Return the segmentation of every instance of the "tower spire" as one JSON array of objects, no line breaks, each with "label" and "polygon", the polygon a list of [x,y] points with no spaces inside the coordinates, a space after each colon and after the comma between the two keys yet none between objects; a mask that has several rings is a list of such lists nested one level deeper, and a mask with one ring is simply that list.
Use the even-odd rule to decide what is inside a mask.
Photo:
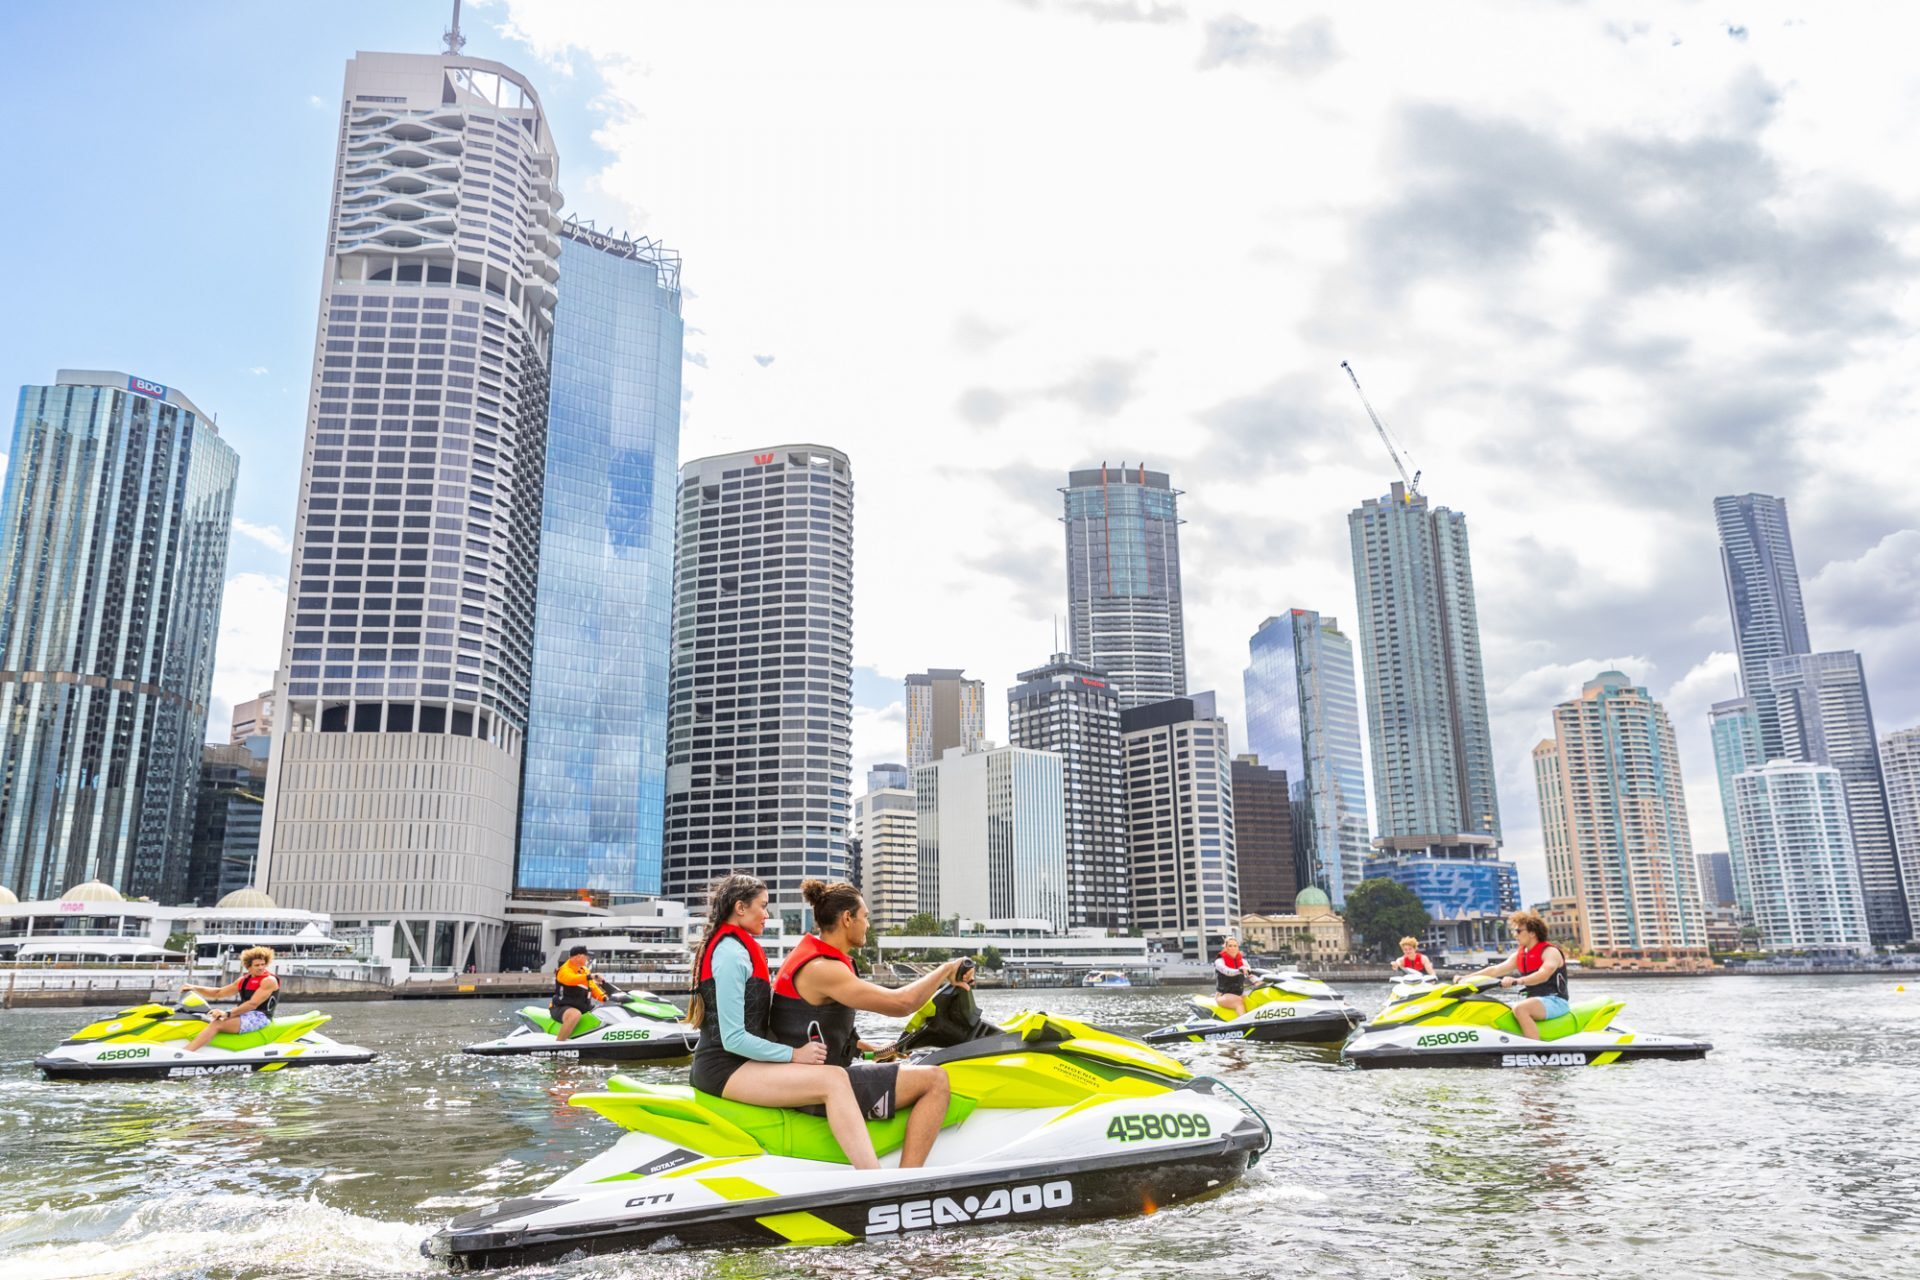
[{"label": "tower spire", "polygon": [[466,40],[460,29],[460,0],[454,0],[451,27],[444,33],[445,53],[449,55],[458,55],[464,47]]}]

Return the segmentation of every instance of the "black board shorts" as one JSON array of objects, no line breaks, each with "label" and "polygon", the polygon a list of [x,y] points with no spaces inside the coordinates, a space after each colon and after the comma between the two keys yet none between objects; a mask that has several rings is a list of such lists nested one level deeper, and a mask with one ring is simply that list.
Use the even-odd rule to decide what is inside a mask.
[{"label": "black board shorts", "polygon": [[[846,1067],[857,1105],[866,1121],[890,1120],[896,1113],[899,1063],[880,1063],[860,1061]],[[826,1115],[826,1107],[816,1104],[796,1109],[805,1113],[820,1116]]]}]

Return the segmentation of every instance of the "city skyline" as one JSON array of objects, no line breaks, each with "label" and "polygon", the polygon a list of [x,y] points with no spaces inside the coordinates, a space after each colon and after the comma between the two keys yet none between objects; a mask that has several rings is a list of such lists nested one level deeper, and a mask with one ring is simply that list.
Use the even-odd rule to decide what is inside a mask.
[{"label": "city skyline", "polygon": [[[989,180],[983,197],[937,219],[914,253],[990,229],[982,287],[936,288],[941,310],[891,315],[901,296],[876,275],[888,253],[852,263],[828,332],[867,311],[847,349],[893,352],[879,321],[941,351],[935,378],[918,359],[899,365],[936,419],[934,463],[949,491],[929,497],[890,381],[850,431],[817,432],[846,450],[863,477],[854,764],[898,756],[897,680],[931,660],[958,661],[995,688],[1032,663],[1060,610],[1056,476],[1107,458],[1147,456],[1181,483],[1190,688],[1216,687],[1236,732],[1240,644],[1259,618],[1301,599],[1348,618],[1338,514],[1384,486],[1390,470],[1337,375],[1344,354],[1366,364],[1370,393],[1449,504],[1471,513],[1506,847],[1542,896],[1526,756],[1554,704],[1593,671],[1619,665],[1647,683],[1676,722],[1699,847],[1722,847],[1704,708],[1734,690],[1709,498],[1754,489],[1788,498],[1816,644],[1861,652],[1874,673],[1874,713],[1883,732],[1920,720],[1920,676],[1909,659],[1920,624],[1894,584],[1920,560],[1911,498],[1897,485],[1897,422],[1912,393],[1873,352],[1891,305],[1864,298],[1862,281],[1906,270],[1866,212],[1823,213],[1803,138],[1832,110],[1839,80],[1824,50],[1844,35],[1837,15],[1801,31],[1764,23],[1737,38],[1709,18],[1674,29],[1678,45],[1564,14],[1515,39],[1535,54],[1561,39],[1607,75],[1633,74],[1635,110],[1623,121],[1576,110],[1551,130],[1441,68],[1411,66],[1389,102],[1329,122],[1329,146],[1379,162],[1307,156],[1346,221],[1295,261],[1258,228],[1237,223],[1221,235],[1256,288],[1304,270],[1273,326],[1249,324],[1250,294],[1179,308],[1188,343],[1103,283],[1076,305],[1064,284],[1140,226],[1131,222],[1068,252],[1050,212],[1018,248],[992,217],[1000,166],[973,145],[937,160]],[[777,319],[804,275],[748,243],[771,225],[758,215],[711,216],[735,190],[693,181],[689,160],[731,116],[698,79],[712,72],[708,18],[624,15],[591,31],[578,15],[495,7],[470,12],[469,53],[508,61],[538,83],[561,130],[573,211],[669,239],[695,259],[687,457],[759,439],[769,410],[854,367]],[[234,424],[246,467],[219,661],[224,702],[254,697],[271,682],[249,620],[278,613],[273,580],[286,574],[296,453],[283,442],[303,410],[325,166],[340,63],[357,48],[433,51],[444,14],[349,5],[301,17],[309,28],[265,81],[240,86],[263,101],[273,157],[233,168],[293,178],[282,216],[256,216],[267,296],[242,291],[189,330],[232,353],[221,368],[110,317],[92,340],[106,350],[50,354],[59,315],[9,344],[17,386],[68,363],[168,370]],[[1461,216],[1482,170],[1470,140],[1505,137],[1563,159],[1580,133],[1614,156],[1728,143],[1758,189],[1800,213],[1700,263],[1674,266],[1663,320],[1629,314],[1584,336],[1565,323],[1512,351],[1453,275],[1458,262],[1484,262],[1501,280],[1546,271],[1580,317],[1601,315],[1677,246],[1611,203],[1579,164],[1515,184],[1506,211],[1537,248],[1542,224],[1593,233],[1604,248],[1598,276],[1468,245],[1443,221],[1430,249],[1377,260],[1422,196]],[[1178,119],[1205,121],[1205,94],[1281,111],[1305,110],[1379,47],[1378,23],[1357,16],[1274,25],[1229,41],[1211,7],[1160,24],[1101,23],[1051,7],[1023,12],[983,15],[981,40],[1030,42],[1036,60],[1072,45],[1097,76],[1150,73]],[[176,25],[134,15],[109,41],[145,39],[189,80],[234,49],[214,9]],[[208,242],[162,218],[153,229],[81,226],[106,247],[103,270],[174,261]],[[954,527],[963,510],[987,515],[988,531],[914,580],[907,548],[886,543],[916,503],[918,527]],[[1762,304],[1742,311],[1754,365],[1724,365],[1717,300],[1728,290]],[[1818,321],[1797,373],[1768,371],[1789,301]],[[1821,165],[1892,195],[1908,180],[1867,165],[1871,128]],[[75,20],[53,12],[12,19],[54,62],[78,40]],[[1822,230],[1862,229],[1861,253],[1814,272]],[[1219,276],[1226,250],[1207,245],[1160,285]],[[874,92],[869,41],[840,54],[851,92]],[[1256,185],[1240,207],[1310,217],[1305,201]],[[800,187],[779,186],[779,206],[806,213],[778,249],[820,229]],[[1370,322],[1418,280],[1431,296],[1372,336]],[[879,582],[914,582],[896,620],[873,607]],[[870,240],[897,221],[863,211],[836,236]],[[1633,454],[1547,445],[1547,436],[1639,443]],[[1548,93],[1565,60],[1546,55],[1524,88]],[[1300,30],[1324,36],[1292,68],[1279,53]],[[1672,357],[1637,368],[1624,353],[1657,337]],[[1381,175],[1413,154],[1409,194],[1395,197]],[[878,204],[905,219],[922,208],[882,185]],[[619,62],[621,48],[662,49],[651,69]],[[911,19],[894,17],[870,38],[899,43]],[[298,395],[275,400],[258,389],[289,374]],[[1191,230],[1199,206],[1154,204]],[[1557,521],[1571,492],[1594,519]],[[1010,84],[1009,113],[1028,91],[1023,61]],[[902,182],[948,173],[916,158]],[[1790,263],[1766,284],[1759,257]],[[1096,224],[1068,200],[1056,216]],[[1656,163],[1651,181],[1687,185]],[[1558,309],[1522,301],[1523,319]],[[1092,200],[1131,192],[1097,183]]]}]

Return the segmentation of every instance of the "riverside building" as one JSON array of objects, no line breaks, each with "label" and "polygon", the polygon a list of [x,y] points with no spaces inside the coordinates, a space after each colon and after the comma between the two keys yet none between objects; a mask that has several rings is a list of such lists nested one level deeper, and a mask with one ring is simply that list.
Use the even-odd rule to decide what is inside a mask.
[{"label": "riverside building", "polygon": [[1241,909],[1245,914],[1284,915],[1294,906],[1300,886],[1296,876],[1296,856],[1289,781],[1285,770],[1264,766],[1256,755],[1235,756],[1231,769],[1235,825],[1236,867]]},{"label": "riverside building", "polygon": [[1920,872],[1920,727],[1892,732],[1881,739],[1880,754],[1890,817],[1910,914],[1920,914]]},{"label": "riverside building", "polygon": [[1018,674],[1020,683],[1008,691],[1010,737],[1014,746],[1051,752],[1061,757],[1070,927],[1124,931],[1132,923],[1130,867],[1118,693],[1099,670],[1063,654],[1054,654],[1048,664]]},{"label": "riverside building", "polygon": [[1751,700],[1763,761],[1787,757],[1773,696],[1770,663],[1777,657],[1811,652],[1785,500],[1767,495],[1752,493],[1714,498],[1714,513],[1721,543],[1721,558],[1739,662],[1742,696]]},{"label": "riverside building", "polygon": [[917,769],[942,757],[948,749],[977,750],[984,739],[984,681],[966,679],[961,669],[933,669],[905,676],[906,732],[909,769]]},{"label": "riverside building", "polygon": [[1166,473],[1103,465],[1098,468],[1071,471],[1064,493],[1071,657],[1104,673],[1118,691],[1122,710],[1186,694],[1187,683],[1178,530],[1177,497]]},{"label": "riverside building", "polygon": [[1868,910],[1848,816],[1848,787],[1843,773],[1827,765],[1779,760],[1744,771],[1735,779],[1736,811],[1750,879],[1754,921],[1762,946],[1771,951],[1809,950],[1865,953],[1872,950]]},{"label": "riverside building", "polygon": [[798,934],[805,913],[799,887],[807,877],[835,881],[848,877],[852,709],[852,475],[846,454],[815,444],[785,444],[691,461],[680,469],[667,763],[663,893],[698,911],[714,878],[733,872],[753,873],[768,884],[773,904]]},{"label": "riverside building", "polygon": [[1785,758],[1831,766],[1840,772],[1846,792],[1846,810],[1872,937],[1875,944],[1898,944],[1910,940],[1909,902],[1897,853],[1882,773],[1878,741],[1861,660],[1855,651],[1787,655],[1770,661],[1768,675]]},{"label": "riverside building", "polygon": [[344,929],[390,924],[411,963],[434,968],[497,967],[512,881],[530,687],[552,332],[561,271],[557,155],[537,93],[523,76],[503,64],[461,56],[360,53],[347,64],[328,229],[262,846],[263,876],[273,897],[293,908],[327,913]]},{"label": "riverside building", "polygon": [[1208,960],[1217,941],[1237,929],[1241,914],[1228,725],[1216,713],[1214,695],[1208,692],[1125,710],[1121,720],[1131,858],[1134,921],[1148,938],[1192,961]]},{"label": "riverside building", "polygon": [[683,335],[678,255],[648,240],[609,235],[571,221],[561,227],[559,263],[566,294],[554,319],[529,718],[515,883],[518,893],[602,890],[621,897],[660,893],[676,491]]},{"label": "riverside building", "polygon": [[855,825],[859,852],[852,868],[852,879],[867,900],[873,929],[885,931],[899,926],[919,910],[918,841],[918,817],[916,792],[910,787],[886,786],[870,790],[855,800]]},{"label": "riverside building", "polygon": [[1735,896],[1740,915],[1751,918],[1752,910],[1740,840],[1735,780],[1744,770],[1766,764],[1754,699],[1743,697],[1713,703],[1709,713],[1710,729],[1723,816],[1728,837],[1730,866]]},{"label": "riverside building", "polygon": [[52,385],[22,387],[0,503],[0,885],[26,900],[52,899],[67,885],[102,878],[124,885],[130,894],[176,904],[184,898],[239,459],[208,417],[177,389],[121,372],[61,370]]},{"label": "riverside building", "polygon": [[943,919],[957,915],[971,919],[1045,921],[1053,931],[1065,932],[1068,918],[1068,884],[1061,756],[1045,751],[985,744],[976,752],[951,749],[941,759],[915,771],[921,887],[918,909]]},{"label": "riverside building", "polygon": [[1352,644],[1333,619],[1309,610],[1295,609],[1262,622],[1249,642],[1250,662],[1243,675],[1249,751],[1289,778],[1297,881],[1318,885],[1338,907],[1362,877],[1370,851],[1365,778]]},{"label": "riverside building", "polygon": [[1577,903],[1583,949],[1604,959],[1705,962],[1710,951],[1692,845],[1677,745],[1664,708],[1618,671],[1606,671],[1585,684],[1580,696],[1553,708],[1554,739],[1539,743],[1533,751],[1552,899]]}]

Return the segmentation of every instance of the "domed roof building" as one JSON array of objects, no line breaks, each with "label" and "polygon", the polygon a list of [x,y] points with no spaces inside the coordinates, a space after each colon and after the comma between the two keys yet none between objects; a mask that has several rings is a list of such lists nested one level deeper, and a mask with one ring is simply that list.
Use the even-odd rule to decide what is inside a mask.
[{"label": "domed roof building", "polygon": [[233,891],[220,898],[217,904],[217,909],[258,909],[277,910],[277,904],[267,893],[256,887],[248,887]]},{"label": "domed roof building", "polygon": [[115,903],[125,901],[123,895],[111,886],[99,880],[93,880],[68,888],[59,900],[66,903]]},{"label": "domed roof building", "polygon": [[1294,912],[1286,915],[1246,915],[1240,923],[1245,944],[1263,954],[1286,953],[1300,963],[1346,959],[1351,950],[1351,938],[1346,922],[1334,910],[1327,894],[1317,886],[1309,885],[1296,894]]},{"label": "domed roof building", "polygon": [[1300,891],[1295,897],[1295,914],[1306,915],[1309,908],[1325,908],[1331,911],[1331,904],[1328,895],[1316,886],[1310,885]]},{"label": "domed roof building", "polygon": [[0,905],[9,904],[17,904],[19,900],[15,894],[9,889],[4,886],[0,886]]}]

